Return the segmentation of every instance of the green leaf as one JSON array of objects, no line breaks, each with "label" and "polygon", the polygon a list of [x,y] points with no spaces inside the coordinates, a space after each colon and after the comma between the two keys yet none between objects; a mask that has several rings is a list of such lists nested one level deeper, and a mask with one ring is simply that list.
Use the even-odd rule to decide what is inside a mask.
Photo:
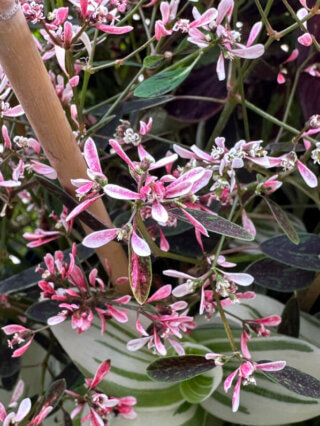
[{"label": "green leaf", "polygon": [[[290,390],[294,392],[307,397],[320,399],[320,381],[308,374],[302,372],[295,368],[287,366],[285,368],[279,371],[262,371],[264,375],[265,375],[273,381]],[[267,361],[258,361],[262,363]]]},{"label": "green leaf", "polygon": [[205,356],[193,355],[186,355],[184,356],[178,356],[162,358],[159,359],[150,364],[147,369],[147,374],[151,379],[162,382],[177,382],[189,379],[216,367],[214,360],[206,360]]},{"label": "green leaf", "polygon": [[[208,231],[242,240],[251,241],[255,238],[250,233],[243,228],[236,224],[220,216],[212,214],[199,210],[185,209],[190,214],[204,226]],[[188,219],[180,209],[170,209],[171,213],[173,214],[181,220],[190,223]]]},{"label": "green leaf", "polygon": [[163,55],[149,55],[151,56],[146,56],[143,61],[143,66],[146,68],[150,69],[154,69],[158,67],[162,62],[164,58],[163,59]]},{"label": "green leaf", "polygon": [[[278,386],[270,381],[261,373],[256,370],[256,377],[257,385],[242,386],[241,390],[239,411],[235,414],[230,411],[233,388],[226,394],[221,384],[211,396],[200,404],[210,413],[231,423],[256,426],[289,424],[312,418],[320,414],[320,401],[312,398],[296,394],[282,386]],[[306,373],[311,375],[320,381],[320,369],[318,368],[320,356],[319,348],[309,343],[306,339],[319,345],[320,339],[320,322],[308,314],[301,315],[300,339],[274,334],[267,338],[255,337],[248,344],[253,360],[269,359],[274,360],[286,360],[287,364]],[[284,307],[281,303],[267,296],[257,294],[254,300],[233,305],[225,309],[243,319],[252,319],[264,317],[274,314],[280,315]],[[230,351],[230,346],[219,320],[213,317],[210,323],[204,320],[200,326],[190,334],[192,338],[217,353]],[[236,342],[240,342],[241,328],[237,328],[239,322],[227,314]],[[224,378],[239,366],[238,362],[231,361],[223,366]]]},{"label": "green leaf", "polygon": [[284,232],[291,241],[295,244],[299,244],[299,236],[297,232],[290,221],[285,211],[276,203],[270,199],[266,197],[261,197],[264,199],[268,206],[272,214],[279,225]]},{"label": "green leaf", "polygon": [[180,383],[180,391],[185,400],[191,403],[197,404],[205,400],[210,397],[210,396],[218,386],[220,383],[222,376],[217,380],[214,374],[210,374],[211,372],[210,370],[208,373],[200,375],[184,381]]},{"label": "green leaf", "polygon": [[177,87],[187,78],[194,66],[196,62],[195,61],[187,67],[181,67],[172,71],[163,71],[149,78],[141,83],[134,91],[134,95],[138,97],[149,98],[158,96],[163,95],[171,91]]},{"label": "green leaf", "polygon": [[278,327],[278,333],[297,338],[299,337],[300,325],[300,312],[299,303],[297,298],[293,296],[288,301],[286,304],[282,314],[282,320]]},{"label": "green leaf", "polygon": [[300,242],[297,246],[290,241],[289,242],[286,236],[278,236],[270,239],[264,242],[260,245],[261,250],[268,256],[280,262],[302,269],[315,271],[320,270],[320,236],[313,234],[303,233],[299,234]]},{"label": "green leaf", "polygon": [[308,287],[314,281],[314,272],[295,268],[292,267],[268,258],[264,258],[256,261],[246,268],[246,272],[253,276],[256,284],[265,288],[281,292],[291,292]]},{"label": "green leaf", "polygon": [[150,256],[142,257],[138,256],[131,248],[129,244],[129,280],[132,292],[136,300],[139,304],[144,304],[148,298],[152,282],[152,267],[151,260]]}]

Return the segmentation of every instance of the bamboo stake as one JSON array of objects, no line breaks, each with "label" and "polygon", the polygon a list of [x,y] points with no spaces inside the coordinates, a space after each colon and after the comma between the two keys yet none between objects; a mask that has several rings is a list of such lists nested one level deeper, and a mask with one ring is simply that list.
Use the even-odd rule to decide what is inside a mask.
[{"label": "bamboo stake", "polygon": [[[20,7],[14,0],[0,0],[0,62],[29,121],[51,165],[57,172],[59,181],[66,191],[73,196],[75,192],[70,180],[77,178],[86,178],[86,166],[85,161],[77,144],[71,128],[51,82]],[[112,271],[112,279],[113,283],[119,276],[127,276],[128,272],[127,256],[119,243],[112,242],[105,246],[97,249],[97,253],[104,266],[104,259],[108,258]],[[109,226],[113,225],[102,201],[98,200],[90,206],[88,210]],[[86,233],[92,232],[87,226],[83,225]],[[127,286],[121,290],[128,290]]]}]

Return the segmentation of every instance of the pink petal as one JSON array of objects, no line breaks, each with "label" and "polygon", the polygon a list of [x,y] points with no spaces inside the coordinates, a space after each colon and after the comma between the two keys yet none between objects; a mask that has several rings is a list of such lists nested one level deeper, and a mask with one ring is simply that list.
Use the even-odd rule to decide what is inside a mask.
[{"label": "pink petal", "polygon": [[168,23],[170,14],[170,6],[168,2],[161,2],[160,7],[160,9],[162,17],[162,21],[165,26]]},{"label": "pink petal", "polygon": [[26,417],[29,412],[31,408],[31,402],[30,398],[26,398],[22,400],[19,406],[18,411],[15,417],[15,422],[19,423],[20,422]]},{"label": "pink petal", "polygon": [[102,175],[102,171],[96,146],[92,138],[88,138],[84,146],[84,156],[88,166],[91,170],[97,173],[101,173]]},{"label": "pink petal", "polygon": [[131,298],[131,296],[130,295],[127,295],[123,296],[119,298],[113,300],[113,302],[119,303],[122,304],[126,304],[130,302]]},{"label": "pink petal", "polygon": [[240,401],[240,390],[242,381],[242,377],[239,377],[239,378],[234,389],[233,395],[232,398],[232,411],[235,412],[238,410]]},{"label": "pink petal", "polygon": [[312,45],[312,36],[308,33],[306,33],[302,35],[297,39],[300,44],[307,47]]},{"label": "pink petal", "polygon": [[190,159],[195,158],[195,154],[190,151],[184,148],[179,146],[179,145],[174,144],[173,147],[174,151],[182,158],[186,159]]},{"label": "pink petal", "polygon": [[0,401],[0,421],[3,422],[4,422],[4,421],[7,416],[7,414],[4,406]]},{"label": "pink petal", "polygon": [[151,336],[146,336],[148,337],[137,338],[139,339],[134,339],[128,342],[126,346],[129,351],[136,351],[142,348],[151,338]]},{"label": "pink petal", "polygon": [[4,141],[4,146],[10,150],[12,150],[12,144],[9,136],[7,127],[4,124],[2,127],[2,134]]},{"label": "pink petal", "polygon": [[225,68],[224,57],[222,53],[219,56],[216,67],[216,71],[218,78],[219,81],[221,81],[225,80],[226,75],[225,72]]},{"label": "pink petal", "polygon": [[224,274],[229,280],[234,282],[240,285],[245,286],[251,285],[253,283],[254,279],[251,275],[244,273],[224,273]]},{"label": "pink petal", "polygon": [[264,46],[261,44],[257,44],[252,46],[238,49],[231,49],[230,52],[234,55],[241,58],[250,59],[255,59],[261,57],[264,53]]},{"label": "pink petal", "polygon": [[280,324],[282,320],[282,319],[280,316],[276,315],[272,315],[267,317],[253,320],[255,323],[262,324],[266,326],[276,326]]},{"label": "pink petal", "polygon": [[189,221],[195,228],[197,230],[202,234],[206,236],[207,237],[209,237],[209,235],[207,231],[203,225],[184,209],[181,209],[182,211]]},{"label": "pink petal", "polygon": [[161,40],[162,37],[167,36],[172,34],[172,30],[167,30],[165,27],[165,26],[162,21],[158,20],[157,20],[155,24],[155,36],[158,41]]},{"label": "pink petal", "polygon": [[284,84],[286,80],[284,76],[280,71],[277,76],[277,83],[280,84]]},{"label": "pink petal", "polygon": [[152,204],[152,216],[155,221],[162,223],[166,223],[168,220],[168,213],[164,206],[157,200],[155,200]]},{"label": "pink petal", "polygon": [[259,364],[256,364],[256,368],[265,371],[278,371],[283,369],[286,365],[286,361],[277,361],[273,362]]},{"label": "pink petal", "polygon": [[159,160],[151,165],[149,168],[149,170],[154,170],[165,166],[172,163],[177,160],[178,156],[177,154],[173,154]]},{"label": "pink petal", "polygon": [[164,299],[170,296],[172,290],[172,286],[169,284],[167,284],[156,291],[147,301],[147,303],[153,302],[159,300]]},{"label": "pink petal", "polygon": [[182,345],[178,342],[177,341],[170,338],[168,338],[168,341],[174,349],[179,356],[181,356],[185,355],[185,351]]},{"label": "pink petal", "polygon": [[92,198],[88,199],[81,203],[70,212],[66,219],[67,222],[71,220],[85,210],[92,204],[97,200],[103,196],[104,195],[99,195]]},{"label": "pink petal", "polygon": [[243,208],[242,213],[242,222],[244,229],[245,229],[251,234],[254,236],[256,235],[256,229],[252,221],[247,215],[246,211]]},{"label": "pink petal", "polygon": [[224,391],[227,392],[230,388],[232,385],[233,381],[235,377],[239,372],[239,368],[234,371],[225,379],[224,384]]},{"label": "pink petal", "polygon": [[29,347],[31,344],[33,340],[34,336],[32,336],[30,340],[23,346],[15,350],[12,355],[12,358],[20,357]]},{"label": "pink petal", "polygon": [[3,115],[9,117],[17,117],[23,115],[24,113],[23,109],[21,105],[18,105],[12,108],[7,109],[9,110],[3,112]]},{"label": "pink petal", "polygon": [[179,197],[183,195],[185,195],[189,193],[192,187],[192,182],[178,182],[180,183],[172,182],[174,183],[168,185],[165,189],[166,193],[165,194],[166,198],[174,198]]},{"label": "pink petal", "polygon": [[132,200],[139,199],[141,198],[140,194],[117,185],[111,184],[107,184],[109,185],[104,186],[103,191],[109,196],[116,199],[125,200]]},{"label": "pink petal", "polygon": [[163,275],[177,278],[192,279],[190,280],[194,279],[194,277],[188,274],[180,272],[175,270],[169,270],[171,269],[162,271]]},{"label": "pink petal", "polygon": [[102,362],[98,367],[96,371],[95,375],[90,384],[89,390],[94,388],[103,380],[105,376],[109,373],[111,365],[109,360]]},{"label": "pink petal", "polygon": [[298,49],[294,49],[290,55],[283,63],[283,64],[288,63],[293,61],[297,58],[299,54],[299,50]]},{"label": "pink petal", "polygon": [[97,231],[92,233],[83,239],[82,243],[83,245],[87,247],[93,248],[97,248],[105,245],[116,238],[118,230],[118,228],[111,228],[113,229],[108,229],[100,231]]},{"label": "pink petal", "polygon": [[255,23],[252,28],[250,32],[248,40],[246,46],[249,47],[251,46],[258,36],[261,30],[262,26],[262,21]]},{"label": "pink petal", "polygon": [[104,426],[105,424],[105,423],[102,419],[93,408],[90,408],[90,426]]},{"label": "pink petal", "polygon": [[57,177],[57,173],[52,167],[34,160],[31,160],[33,170],[37,173],[45,176],[50,179],[56,179]]},{"label": "pink petal", "polygon": [[197,19],[190,24],[190,28],[198,27],[202,27],[210,23],[216,18],[218,13],[216,9],[212,8],[210,8],[205,12]]},{"label": "pink petal", "polygon": [[136,232],[134,230],[132,233],[131,240],[131,244],[132,248],[137,255],[140,256],[144,257],[145,256],[149,256],[151,253],[150,247],[149,246],[145,240],[138,236]]},{"label": "pink petal", "polygon": [[97,27],[97,28],[102,31],[106,33],[111,34],[120,35],[129,32],[133,30],[133,28],[134,27],[130,26],[117,27],[113,25],[108,25],[102,24]]},{"label": "pink petal", "polygon": [[[24,391],[24,383],[22,379],[20,379],[17,384],[14,390],[9,404],[8,407],[14,407],[17,405],[17,401],[19,400],[22,395]],[[0,418],[1,420],[1,415]]]},{"label": "pink petal", "polygon": [[165,236],[161,230],[162,229],[159,229],[160,237],[160,249],[166,252],[169,251],[170,247],[169,243],[165,237]]},{"label": "pink petal", "polygon": [[297,166],[300,173],[305,182],[309,187],[314,188],[318,186],[318,181],[316,175],[310,170],[299,160],[297,160]]},{"label": "pink petal", "polygon": [[81,13],[84,19],[85,17],[86,19],[87,14],[88,4],[88,0],[80,0],[80,5]]},{"label": "pink petal", "polygon": [[128,320],[128,316],[126,311],[117,309],[109,305],[108,306],[108,313],[119,322],[122,323],[126,323]]},{"label": "pink petal", "polygon": [[156,327],[154,327],[154,343],[157,350],[160,355],[165,356],[167,353],[167,351],[165,347],[161,341],[157,332]]},{"label": "pink petal", "polygon": [[2,329],[6,335],[12,335],[10,334],[20,333],[28,330],[27,328],[20,325],[15,324],[11,324],[13,325],[10,325],[2,327]]},{"label": "pink petal", "polygon": [[220,25],[226,15],[229,16],[231,15],[234,5],[234,1],[232,0],[221,0],[218,6],[217,12],[218,10],[218,17],[215,24]]},{"label": "pink petal", "polygon": [[69,75],[68,74],[65,67],[65,56],[66,52],[65,49],[60,46],[56,45],[55,44],[54,49],[57,60],[58,63],[63,72],[67,75]]},{"label": "pink petal", "polygon": [[4,187],[8,188],[17,187],[21,185],[21,182],[20,181],[8,180],[6,181],[1,181],[0,183],[0,187]]},{"label": "pink petal", "polygon": [[210,163],[212,163],[213,159],[212,156],[207,153],[199,148],[195,145],[192,145],[191,148],[192,151],[201,159]]},{"label": "pink petal", "polygon": [[251,359],[251,355],[248,348],[247,343],[249,340],[250,342],[250,337],[246,331],[244,330],[241,335],[240,344],[241,348],[241,352],[244,357],[248,359]]}]

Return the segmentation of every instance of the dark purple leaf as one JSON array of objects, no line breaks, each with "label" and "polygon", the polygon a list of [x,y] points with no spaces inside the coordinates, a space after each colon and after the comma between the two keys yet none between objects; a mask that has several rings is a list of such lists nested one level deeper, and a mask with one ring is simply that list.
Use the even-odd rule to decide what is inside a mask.
[{"label": "dark purple leaf", "polygon": [[51,300],[47,300],[42,302],[37,302],[32,305],[27,309],[25,313],[28,318],[32,320],[41,323],[45,323],[46,325],[48,318],[49,318],[58,314],[61,310],[58,305],[62,302]]},{"label": "dark purple leaf", "polygon": [[[183,83],[176,92],[176,96],[194,96],[213,97],[221,99],[224,99],[227,95],[225,82],[220,82],[215,71],[215,64],[212,63],[194,70]],[[169,103],[166,108],[170,115],[176,119],[186,122],[195,122],[209,118],[221,110],[223,104],[204,101],[182,99],[184,100],[176,100]]]},{"label": "dark purple leaf", "polygon": [[196,376],[202,373],[210,370],[215,367],[215,362],[212,360],[206,360],[205,356],[193,355],[186,355],[179,357],[178,356],[172,357],[161,358],[151,363],[147,368],[147,373],[150,378],[156,381],[165,382],[177,382],[186,380]]},{"label": "dark purple leaf", "polygon": [[[199,210],[185,209],[190,214],[205,227],[208,231],[234,238],[247,241],[251,241],[255,238],[250,233],[243,228],[236,224],[220,216],[212,214]],[[171,209],[171,212],[179,219],[186,222],[190,223],[188,219],[180,209]]]},{"label": "dark purple leaf", "polygon": [[315,271],[320,270],[320,237],[314,234],[299,233],[300,241],[299,245],[296,245],[289,241],[287,237],[283,235],[272,238],[264,242],[260,246],[261,250],[268,256],[280,262],[302,269]]},{"label": "dark purple leaf", "polygon": [[266,197],[263,197],[276,221],[287,236],[294,244],[299,244],[299,236],[297,232],[290,221],[285,211],[276,203],[270,199]]},{"label": "dark purple leaf", "polygon": [[297,338],[299,337],[300,325],[300,311],[298,299],[295,297],[291,297],[286,304],[282,314],[282,320],[278,327],[278,333],[289,336]]},{"label": "dark purple leaf", "polygon": [[255,280],[255,284],[259,285],[265,288],[281,292],[291,292],[308,287],[314,281],[314,272],[312,271],[297,269],[285,264],[277,262],[268,258],[255,261],[246,270],[246,272],[253,276]]},{"label": "dark purple leaf", "polygon": [[[320,383],[317,379],[310,375],[302,372],[290,366],[286,366],[285,368],[279,371],[269,372],[271,371],[262,371],[263,374],[273,381],[294,392],[307,397],[316,398],[320,398]],[[269,361],[258,361],[260,363],[271,362]]]},{"label": "dark purple leaf", "polygon": [[44,395],[39,404],[39,408],[37,411],[36,415],[40,413],[43,409],[49,406],[55,408],[59,402],[63,395],[66,389],[66,381],[63,379],[59,379],[53,382],[52,382],[48,389],[46,391]]}]

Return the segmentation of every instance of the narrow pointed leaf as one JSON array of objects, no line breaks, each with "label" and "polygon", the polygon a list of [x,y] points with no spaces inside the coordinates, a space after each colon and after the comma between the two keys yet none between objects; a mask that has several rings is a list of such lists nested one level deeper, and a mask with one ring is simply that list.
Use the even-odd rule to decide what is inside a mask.
[{"label": "narrow pointed leaf", "polygon": [[[265,375],[273,381],[298,394],[308,397],[320,399],[320,381],[308,374],[304,373],[297,369],[289,366],[286,366],[285,368],[279,371],[272,372],[268,371],[262,371],[264,375]],[[264,363],[269,361],[259,361],[259,363]]]},{"label": "narrow pointed leaf", "polygon": [[171,71],[164,71],[157,74],[144,81],[135,89],[134,94],[135,96],[145,98],[149,98],[158,96],[163,95],[171,91],[181,84],[188,76],[192,69],[195,64],[194,63],[187,67],[181,67],[175,70]]},{"label": "narrow pointed leaf", "polygon": [[58,403],[62,397],[66,389],[66,381],[63,379],[59,379],[51,383],[51,384],[45,393],[42,400],[40,405],[39,412],[45,406],[50,406],[54,408]]},{"label": "narrow pointed leaf", "polygon": [[[198,210],[186,209],[186,211],[190,214],[204,226],[208,231],[242,240],[251,241],[255,238],[250,233],[243,228],[238,225],[227,220],[222,217]],[[181,220],[190,223],[186,217],[180,209],[172,209],[171,212],[172,213]]]},{"label": "narrow pointed leaf", "polygon": [[314,272],[301,269],[297,269],[292,267],[268,258],[258,260],[249,266],[245,271],[254,277],[256,284],[265,288],[281,292],[291,292],[308,287],[314,281]]},{"label": "narrow pointed leaf", "polygon": [[263,242],[260,246],[261,250],[270,257],[278,261],[295,267],[307,270],[320,270],[320,237],[314,234],[301,233],[299,235],[300,239],[300,243],[296,245],[289,241],[286,236],[278,236]]},{"label": "narrow pointed leaf", "polygon": [[295,244],[299,244],[299,236],[297,232],[290,221],[285,211],[276,203],[270,199],[266,198],[268,197],[263,197],[275,219],[281,228],[290,240]]},{"label": "narrow pointed leaf", "polygon": [[176,382],[186,380],[196,376],[202,373],[210,370],[215,367],[215,362],[212,360],[206,360],[205,356],[193,355],[180,356],[161,358],[155,361],[148,366],[147,371],[148,376],[155,381],[166,382]]}]

